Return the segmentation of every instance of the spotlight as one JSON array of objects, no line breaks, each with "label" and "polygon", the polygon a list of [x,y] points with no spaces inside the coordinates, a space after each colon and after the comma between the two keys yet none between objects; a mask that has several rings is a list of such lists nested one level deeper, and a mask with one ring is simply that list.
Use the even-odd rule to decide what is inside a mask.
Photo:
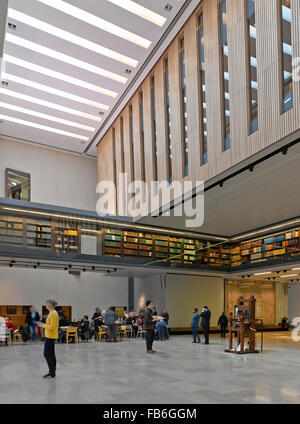
[{"label": "spotlight", "polygon": [[72,269],[72,265],[68,265],[69,269]]},{"label": "spotlight", "polygon": [[92,270],[95,271],[95,266],[92,266]]},{"label": "spotlight", "polygon": [[14,266],[14,262],[10,262],[9,265],[9,267],[13,267]]},{"label": "spotlight", "polygon": [[83,268],[83,272],[86,272],[86,270],[87,269]]},{"label": "spotlight", "polygon": [[68,269],[67,265],[66,267],[65,265],[64,270],[67,271]]},{"label": "spotlight", "polygon": [[243,274],[242,278],[244,279],[245,277]]},{"label": "spotlight", "polygon": [[254,165],[252,165],[249,167],[249,171],[252,172],[254,171]]},{"label": "spotlight", "polygon": [[277,274],[281,273],[279,272],[281,271],[277,271]]},{"label": "spotlight", "polygon": [[276,277],[273,277],[273,280],[276,280]]},{"label": "spotlight", "polygon": [[114,272],[117,272],[117,268],[114,268]]},{"label": "spotlight", "polygon": [[107,270],[108,275],[110,273],[112,272],[109,270]]},{"label": "spotlight", "polygon": [[33,268],[36,269],[37,269],[37,265],[34,265]]},{"label": "spotlight", "polygon": [[288,272],[286,271],[288,270],[283,270],[284,273]]},{"label": "spotlight", "polygon": [[222,180],[219,185],[221,189],[222,187],[223,189],[224,182]]},{"label": "spotlight", "polygon": [[40,266],[40,262],[37,262],[37,266],[39,267]]},{"label": "spotlight", "polygon": [[287,155],[288,151],[288,148],[286,147],[285,146],[282,150],[282,154],[285,155]]}]

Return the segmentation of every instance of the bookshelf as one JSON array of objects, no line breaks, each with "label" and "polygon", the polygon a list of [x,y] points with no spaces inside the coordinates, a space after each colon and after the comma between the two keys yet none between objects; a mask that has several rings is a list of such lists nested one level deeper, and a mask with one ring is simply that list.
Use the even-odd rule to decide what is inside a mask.
[{"label": "bookshelf", "polygon": [[105,256],[118,257],[120,257],[122,252],[121,244],[122,240],[122,232],[123,231],[112,228],[105,228],[104,231],[104,242],[103,251]]},{"label": "bookshelf", "polygon": [[54,230],[54,244],[56,252],[79,253],[80,250],[79,247],[80,246],[79,239],[79,228],[74,224],[65,224],[55,223]]},{"label": "bookshelf", "polygon": [[31,247],[46,248],[51,249],[52,245],[51,221],[45,221],[27,220],[26,230],[26,241],[27,247]]},{"label": "bookshelf", "polygon": [[24,220],[21,218],[0,215],[0,243],[2,243],[19,246],[23,245]]}]

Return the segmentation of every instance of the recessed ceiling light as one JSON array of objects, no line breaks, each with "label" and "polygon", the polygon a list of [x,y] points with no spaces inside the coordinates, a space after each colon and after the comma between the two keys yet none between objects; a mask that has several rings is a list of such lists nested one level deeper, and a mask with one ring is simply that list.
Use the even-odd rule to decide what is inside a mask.
[{"label": "recessed ceiling light", "polygon": [[119,37],[135,44],[144,48],[149,48],[151,44],[151,41],[146,39],[109,22],[91,13],[85,11],[70,4],[60,0],[38,0],[40,2],[58,10],[80,20],[98,28],[103,31],[105,31],[115,36]]},{"label": "recessed ceiling light", "polygon": [[73,77],[67,75],[32,63],[21,59],[19,59],[10,55],[4,54],[2,59],[6,62],[37,72],[68,83],[97,92],[104,95],[115,98],[118,96],[118,93],[89,83]]},{"label": "recessed ceiling light", "polygon": [[54,103],[50,102],[31,96],[26,95],[22,93],[2,88],[0,88],[0,94],[2,94],[18,99],[18,100],[22,100],[36,104],[49,108],[56,110],[85,118],[91,120],[99,122],[102,120],[97,116],[92,115],[70,108]]},{"label": "recessed ceiling light", "polygon": [[95,128],[79,124],[74,122],[59,118],[55,116],[50,115],[38,112],[32,110],[17,106],[8,104],[0,101],[0,107],[11,110],[29,115],[59,123],[64,125],[71,126],[91,132],[95,132]]},{"label": "recessed ceiling light", "polygon": [[42,130],[62,135],[82,140],[88,141],[90,137],[87,137],[72,133],[54,128],[42,125],[28,121],[1,114],[0,119],[1,119],[23,125]]},{"label": "recessed ceiling light", "polygon": [[31,17],[30,16],[12,9],[8,9],[8,15],[13,18],[36,29],[38,29],[49,34],[57,37],[74,44],[92,51],[101,55],[105,56],[109,58],[123,63],[136,68],[139,62],[134,59],[99,45],[76,35],[63,30],[47,23]]},{"label": "recessed ceiling light", "polygon": [[167,20],[166,18],[150,10],[131,0],[107,0],[110,2],[136,15],[148,21],[161,27],[164,25]]},{"label": "recessed ceiling light", "polygon": [[166,11],[170,12],[172,10],[173,6],[169,4],[166,4],[164,8]]},{"label": "recessed ceiling light", "polygon": [[79,68],[113,80],[124,84],[127,82],[127,78],[106,70],[90,64],[86,62],[80,60],[64,54],[57,51],[29,41],[15,35],[6,33],[6,41],[7,41],[36,52],[63,62]]},{"label": "recessed ceiling light", "polygon": [[108,110],[109,106],[75,95],[71,94],[71,93],[56,89],[52,87],[37,83],[33,81],[23,78],[10,74],[4,72],[2,75],[7,79],[26,86],[58,96],[77,102],[82,103],[94,107],[98,109]]}]

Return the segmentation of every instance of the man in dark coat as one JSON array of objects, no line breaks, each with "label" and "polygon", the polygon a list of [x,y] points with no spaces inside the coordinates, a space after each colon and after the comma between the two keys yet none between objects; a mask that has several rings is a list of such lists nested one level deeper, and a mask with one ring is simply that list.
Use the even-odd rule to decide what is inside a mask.
[{"label": "man in dark coat", "polygon": [[220,326],[221,334],[221,338],[226,338],[226,331],[228,324],[228,319],[224,311],[221,316],[219,318],[218,322],[218,326]]},{"label": "man in dark coat", "polygon": [[149,300],[147,300],[146,304],[146,308],[144,312],[144,327],[146,332],[145,339],[146,339],[147,353],[152,354],[154,354],[156,351],[152,349],[152,347],[155,337],[155,321],[153,317],[153,310],[154,304],[153,306],[153,301]]},{"label": "man in dark coat", "polygon": [[211,313],[208,308],[207,306],[204,306],[200,315],[201,319],[201,327],[202,327],[205,339],[205,344],[209,345],[209,335],[210,323]]}]

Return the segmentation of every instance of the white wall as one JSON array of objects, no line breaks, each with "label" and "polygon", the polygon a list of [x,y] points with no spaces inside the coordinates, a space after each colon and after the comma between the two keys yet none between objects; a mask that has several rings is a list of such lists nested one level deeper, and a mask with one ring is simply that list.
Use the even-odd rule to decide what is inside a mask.
[{"label": "white wall", "polygon": [[200,311],[204,305],[207,305],[212,313],[211,318],[211,326],[216,327],[220,315],[224,309],[224,281],[222,278],[214,277],[181,275],[167,274],[166,299],[166,303],[168,312],[170,316],[169,326],[175,328],[190,328],[192,317],[192,311],[196,306]]},{"label": "white wall", "polygon": [[47,298],[53,298],[61,305],[72,306],[72,314],[75,319],[84,314],[91,315],[97,305],[102,308],[109,306],[127,306],[128,298],[128,281],[127,277],[105,277],[100,274],[88,273],[81,273],[81,277],[71,276],[66,271],[46,270],[0,268],[0,305],[33,305],[40,311],[42,306]]},{"label": "white wall", "polygon": [[46,204],[70,207],[94,211],[96,207],[97,164],[97,160],[82,157],[32,145],[13,141],[0,139],[0,197],[5,197],[5,168],[11,168],[31,174],[31,201]]},{"label": "white wall", "polygon": [[162,276],[158,275],[151,276],[142,278],[135,278],[134,283],[134,305],[136,310],[143,309],[145,308],[145,302],[148,300],[153,300],[154,304],[160,314],[166,307],[166,289],[163,289],[161,283],[161,277]]}]

